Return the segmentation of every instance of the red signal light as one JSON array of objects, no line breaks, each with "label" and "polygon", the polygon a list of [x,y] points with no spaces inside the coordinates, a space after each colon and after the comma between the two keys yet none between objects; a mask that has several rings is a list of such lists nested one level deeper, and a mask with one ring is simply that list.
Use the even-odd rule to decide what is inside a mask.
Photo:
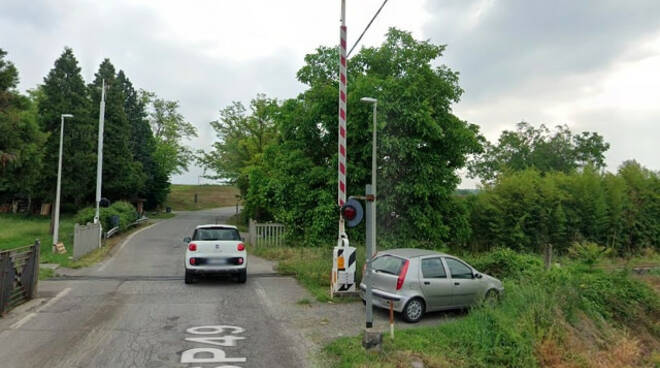
[{"label": "red signal light", "polygon": [[343,217],[347,220],[352,220],[356,217],[357,213],[356,209],[354,207],[350,206],[345,206],[342,213]]}]

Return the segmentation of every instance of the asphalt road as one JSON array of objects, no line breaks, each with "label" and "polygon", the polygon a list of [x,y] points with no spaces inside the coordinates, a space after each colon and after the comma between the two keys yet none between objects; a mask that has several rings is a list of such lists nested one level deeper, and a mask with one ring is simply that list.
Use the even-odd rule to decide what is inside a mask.
[{"label": "asphalt road", "polygon": [[[114,256],[95,266],[75,273],[70,279],[40,282],[40,295],[49,297],[10,318],[0,319],[0,368],[35,367],[241,367],[297,367],[306,366],[295,340],[295,333],[276,318],[264,300],[258,280],[268,279],[271,269],[248,259],[248,283],[240,285],[229,279],[214,279],[187,286],[183,281],[183,237],[191,234],[195,225],[222,221],[234,212],[234,207],[210,211],[180,213],[174,218],[162,221],[137,233],[114,252]],[[191,356],[198,361],[209,359],[208,363],[187,364],[181,362]],[[237,327],[218,327],[196,328],[202,326],[228,326]],[[213,352],[192,349],[219,349]]]}]

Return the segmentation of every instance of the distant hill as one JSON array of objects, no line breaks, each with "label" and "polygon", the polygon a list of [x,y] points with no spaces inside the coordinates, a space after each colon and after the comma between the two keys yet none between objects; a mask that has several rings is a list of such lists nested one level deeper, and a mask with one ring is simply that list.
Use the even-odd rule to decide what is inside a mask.
[{"label": "distant hill", "polygon": [[[236,187],[229,185],[214,185],[210,184],[198,185],[181,185],[173,184],[165,205],[175,210],[188,211],[222,207],[235,206],[237,202],[237,196],[240,193]],[[197,203],[194,202],[195,194],[197,194]]]}]

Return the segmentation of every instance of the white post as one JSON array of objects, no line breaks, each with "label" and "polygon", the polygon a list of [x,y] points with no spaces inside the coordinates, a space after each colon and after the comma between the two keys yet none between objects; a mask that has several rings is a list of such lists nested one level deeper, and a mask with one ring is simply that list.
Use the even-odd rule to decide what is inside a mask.
[{"label": "white post", "polygon": [[63,153],[63,142],[64,120],[65,117],[74,117],[70,114],[61,114],[61,122],[60,137],[59,148],[58,171],[56,192],[55,213],[54,226],[53,241],[53,245],[58,244],[59,238],[59,220],[60,208],[61,186],[62,157]]},{"label": "white post", "polygon": [[103,153],[104,123],[105,101],[105,84],[103,79],[102,82],[102,93],[100,105],[99,120],[98,146],[97,161],[97,175],[96,198],[96,208],[94,220],[94,223],[99,223],[100,213],[101,188],[102,186],[102,173]]}]

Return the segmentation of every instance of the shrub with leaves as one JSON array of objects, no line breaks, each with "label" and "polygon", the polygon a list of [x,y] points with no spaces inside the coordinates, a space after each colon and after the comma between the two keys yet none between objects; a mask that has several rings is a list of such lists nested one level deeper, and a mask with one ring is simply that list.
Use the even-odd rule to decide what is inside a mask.
[{"label": "shrub with leaves", "polygon": [[[122,201],[113,203],[109,208],[100,208],[100,219],[104,232],[112,228],[111,218],[115,215],[119,216],[119,227],[120,231],[125,231],[130,223],[133,223],[137,218],[137,212],[134,206],[128,202]],[[73,220],[79,224],[87,224],[85,223],[93,222],[95,213],[95,208],[91,207],[87,207],[79,211]]]},{"label": "shrub with leaves", "polygon": [[569,255],[582,263],[591,267],[597,263],[601,258],[607,255],[611,252],[611,249],[604,247],[592,242],[584,241],[586,242],[574,242],[572,246],[568,250]]}]

